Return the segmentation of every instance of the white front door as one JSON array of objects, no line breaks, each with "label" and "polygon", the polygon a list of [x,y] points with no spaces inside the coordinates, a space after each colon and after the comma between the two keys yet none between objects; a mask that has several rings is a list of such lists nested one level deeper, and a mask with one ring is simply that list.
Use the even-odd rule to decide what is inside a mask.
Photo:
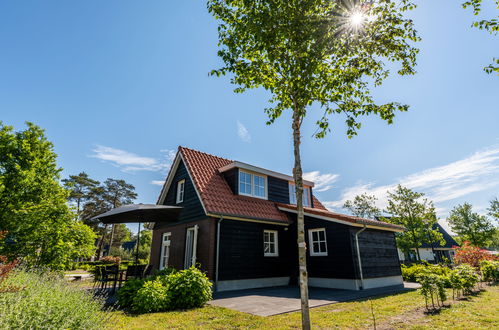
[{"label": "white front door", "polygon": [[198,226],[197,225],[195,226],[187,229],[186,238],[186,245],[185,254],[184,265],[185,269],[190,268],[190,267],[195,265],[196,261],[196,257],[197,239]]}]

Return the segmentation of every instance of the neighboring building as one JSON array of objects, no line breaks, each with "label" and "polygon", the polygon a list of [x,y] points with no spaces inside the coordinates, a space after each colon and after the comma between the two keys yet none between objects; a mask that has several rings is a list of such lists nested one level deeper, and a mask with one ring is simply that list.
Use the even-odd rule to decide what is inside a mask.
[{"label": "neighboring building", "polygon": [[[294,194],[294,182],[293,177],[247,164],[222,158],[186,148],[180,146],[158,200],[159,205],[174,205],[184,207],[177,217],[156,223],[153,232],[150,262],[156,268],[173,267],[179,269],[187,268],[194,264],[199,265],[214,283],[217,291],[295,284],[298,280],[296,208]],[[403,227],[383,222],[329,212],[313,194],[314,183],[304,180],[305,226],[307,247],[307,263],[310,286],[349,289],[355,290],[403,284],[394,233],[404,231]]]},{"label": "neighboring building", "polygon": [[[445,241],[445,243],[442,247],[438,241],[432,244],[424,244],[418,249],[421,259],[427,261],[431,263],[437,263],[447,261],[445,260],[453,261],[455,250],[452,248],[459,245],[452,237],[440,224],[436,223],[433,227],[434,230],[438,230],[442,234]],[[409,253],[405,253],[398,249],[399,256],[400,262],[412,262],[417,261],[416,249],[414,249]]]}]

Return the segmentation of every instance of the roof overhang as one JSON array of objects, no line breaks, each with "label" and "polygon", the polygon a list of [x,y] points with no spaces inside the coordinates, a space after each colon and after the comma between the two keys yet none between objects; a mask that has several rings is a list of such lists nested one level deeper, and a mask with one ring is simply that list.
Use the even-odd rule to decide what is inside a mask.
[{"label": "roof overhang", "polygon": [[104,213],[98,215],[92,218],[106,224],[125,223],[154,222],[168,222],[175,221],[183,207],[170,206],[151,204],[131,204],[118,207]]},{"label": "roof overhang", "polygon": [[[263,174],[269,176],[278,178],[284,180],[294,182],[293,176],[291,176],[276,172],[262,168],[238,161],[231,162],[232,163],[220,168],[218,171],[221,173],[225,172],[234,168],[240,168],[249,171]],[[315,183],[307,180],[303,180],[303,184],[314,188]]]},{"label": "roof overhang", "polygon": [[[364,227],[372,229],[395,232],[404,232],[404,229],[400,228],[389,227],[383,226],[377,226],[367,222],[363,222],[360,220],[356,220],[359,222],[352,222],[339,219],[332,216],[327,216],[319,215],[304,211],[304,215],[310,217],[323,220],[337,223],[349,226],[356,227]],[[297,214],[297,210],[295,209],[285,207],[281,206],[278,206],[278,209],[282,211]]]},{"label": "roof overhang", "polygon": [[233,215],[217,213],[209,213],[206,215],[215,218],[233,220],[262,223],[278,225],[287,226],[291,225],[290,224],[290,223],[277,220],[260,218],[252,217],[248,217],[241,215]]}]

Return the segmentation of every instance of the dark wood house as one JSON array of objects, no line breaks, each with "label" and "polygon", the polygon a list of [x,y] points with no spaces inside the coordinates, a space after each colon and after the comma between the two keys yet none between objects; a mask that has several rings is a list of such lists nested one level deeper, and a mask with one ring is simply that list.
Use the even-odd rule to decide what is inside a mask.
[{"label": "dark wood house", "polygon": [[[154,228],[150,263],[156,268],[172,267],[182,269],[195,264],[205,271],[213,282],[217,291],[285,285],[297,283],[298,274],[296,234],[296,212],[293,177],[247,164],[218,157],[179,146],[178,152],[168,175],[157,204],[183,206],[179,216],[156,224]],[[394,233],[402,231],[402,227],[379,221],[359,218],[328,211],[313,194],[314,182],[304,181],[305,224],[307,248],[307,262],[310,286],[358,290],[384,286],[403,285]]]}]

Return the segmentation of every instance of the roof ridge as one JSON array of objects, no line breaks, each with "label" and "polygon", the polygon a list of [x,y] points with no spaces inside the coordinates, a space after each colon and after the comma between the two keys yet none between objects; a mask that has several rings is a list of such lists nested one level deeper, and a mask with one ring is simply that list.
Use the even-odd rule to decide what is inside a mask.
[{"label": "roof ridge", "polygon": [[212,157],[228,161],[234,162],[235,161],[227,158],[226,158],[215,155],[202,151],[201,151],[187,147],[179,145],[178,149],[179,151],[186,150],[195,152],[199,153]]}]

